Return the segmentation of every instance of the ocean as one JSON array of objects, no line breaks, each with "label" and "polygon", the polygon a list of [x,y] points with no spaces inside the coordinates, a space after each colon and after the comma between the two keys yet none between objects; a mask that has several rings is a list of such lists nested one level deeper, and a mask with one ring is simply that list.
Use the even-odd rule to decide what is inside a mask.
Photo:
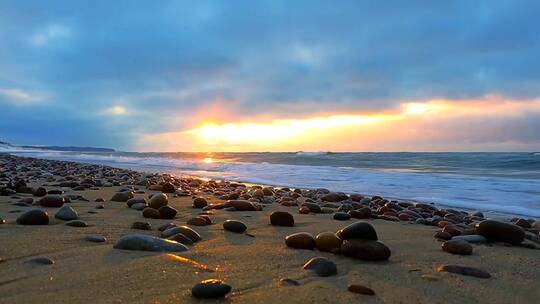
[{"label": "ocean", "polygon": [[307,188],[327,188],[331,190],[368,195],[376,195],[403,200],[430,203],[434,203],[440,206],[452,207],[470,210],[480,210],[497,214],[513,214],[540,218],[540,153],[329,153],[324,152],[318,153],[299,152],[293,153],[140,153],[130,152],[94,153],[14,150],[9,153],[48,159],[75,161],[152,172],[159,172],[268,185]]}]

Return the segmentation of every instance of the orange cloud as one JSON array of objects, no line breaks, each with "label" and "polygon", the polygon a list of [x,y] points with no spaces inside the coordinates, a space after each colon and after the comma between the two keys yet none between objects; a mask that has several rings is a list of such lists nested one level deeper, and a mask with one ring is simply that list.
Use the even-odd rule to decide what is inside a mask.
[{"label": "orange cloud", "polygon": [[[485,118],[517,119],[528,111],[540,111],[540,99],[525,101],[508,100],[495,96],[489,96],[479,100],[433,100],[421,102],[404,102],[398,109],[374,114],[352,113],[331,114],[305,118],[291,119],[271,119],[254,116],[248,121],[222,115],[221,105],[216,105],[214,109],[206,113],[220,115],[195,115],[199,123],[190,129],[181,131],[144,135],[139,143],[139,149],[157,151],[316,151],[399,151],[438,150],[438,145],[443,150],[464,150],[456,147],[452,149],[442,141],[437,143],[438,139],[451,138],[463,131],[462,127],[453,123],[467,121],[482,130],[481,121]],[[223,122],[224,117],[229,120]]]}]

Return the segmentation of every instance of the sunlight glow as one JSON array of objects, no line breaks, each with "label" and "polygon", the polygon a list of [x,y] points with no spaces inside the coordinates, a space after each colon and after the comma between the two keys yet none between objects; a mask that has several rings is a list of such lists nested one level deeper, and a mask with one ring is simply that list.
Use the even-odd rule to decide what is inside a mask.
[{"label": "sunlight glow", "polygon": [[117,105],[118,106],[114,106],[110,108],[109,108],[107,112],[112,115],[117,116],[127,115],[128,113],[127,109],[125,107]]},{"label": "sunlight glow", "polygon": [[213,159],[211,157],[207,157],[203,159],[203,162],[206,163],[213,163]]}]

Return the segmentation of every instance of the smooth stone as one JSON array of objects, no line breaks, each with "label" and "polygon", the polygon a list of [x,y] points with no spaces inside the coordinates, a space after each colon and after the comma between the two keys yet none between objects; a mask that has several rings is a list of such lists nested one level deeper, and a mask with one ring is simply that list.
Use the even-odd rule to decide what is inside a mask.
[{"label": "smooth stone", "polygon": [[97,243],[101,243],[106,241],[106,238],[104,236],[98,235],[89,235],[84,238],[88,241]]},{"label": "smooth stone", "polygon": [[145,218],[156,219],[160,219],[161,217],[161,216],[158,210],[155,209],[150,207],[147,207],[143,210],[142,215]]},{"label": "smooth stone", "polygon": [[142,204],[147,205],[147,202],[145,198],[141,197],[132,197],[134,198],[130,198],[126,203],[127,206],[131,208],[133,208],[133,205],[138,204]]},{"label": "smooth stone", "polygon": [[456,236],[451,239],[454,240],[462,240],[466,241],[470,243],[483,243],[487,242],[487,240],[484,236],[473,234],[469,235],[466,235]]},{"label": "smooth stone", "polygon": [[260,206],[249,201],[243,200],[231,200],[226,203],[227,208],[228,207],[232,207],[237,211],[259,211],[263,209]]},{"label": "smooth stone", "polygon": [[47,257],[37,257],[27,261],[30,262],[45,265],[51,265],[55,263],[54,260],[51,259]]},{"label": "smooth stone", "polygon": [[84,227],[88,227],[88,225],[85,221],[79,220],[73,220],[66,223],[67,226],[83,228]]},{"label": "smooth stone", "polygon": [[193,240],[190,238],[181,233],[178,233],[174,235],[167,238],[167,239],[175,241],[181,243],[185,245],[191,245],[193,244]]},{"label": "smooth stone", "polygon": [[145,208],[149,206],[146,204],[140,203],[136,203],[131,206],[132,209],[140,211],[145,209]]},{"label": "smooth stone", "polygon": [[46,189],[42,187],[38,187],[33,193],[34,196],[38,197],[42,197],[46,195],[47,195],[47,191]]},{"label": "smooth stone", "polygon": [[77,219],[78,217],[78,215],[76,211],[71,207],[67,205],[65,205],[61,207],[55,215],[55,218],[62,220],[68,221]]},{"label": "smooth stone", "polygon": [[337,274],[337,268],[336,264],[332,261],[324,257],[316,257],[311,259],[303,265],[303,269],[308,270],[315,272],[318,276],[324,277],[333,275]]},{"label": "smooth stone", "polygon": [[288,212],[282,211],[274,211],[270,216],[270,221],[271,225],[278,226],[283,226],[290,227],[294,226],[294,219],[293,215]]},{"label": "smooth stone", "polygon": [[165,193],[174,193],[176,190],[176,186],[175,186],[172,184],[167,182],[162,184],[161,191]]},{"label": "smooth stone", "polygon": [[447,272],[464,275],[467,276],[471,276],[481,278],[490,278],[491,276],[489,273],[483,270],[477,268],[457,265],[442,265],[437,268],[438,273],[439,272]]},{"label": "smooth stone", "polygon": [[39,200],[39,204],[44,207],[56,207],[54,208],[62,207],[65,202],[65,198],[57,195],[47,195]]},{"label": "smooth stone", "polygon": [[172,227],[163,231],[161,234],[162,237],[167,238],[174,235],[178,233],[181,233],[186,236],[190,238],[193,242],[197,242],[201,240],[202,239],[200,235],[194,230],[186,226],[179,226],[175,227]]},{"label": "smooth stone", "polygon": [[485,220],[476,225],[476,233],[485,237],[489,241],[499,241],[509,243],[515,245],[520,244],[524,239],[525,235],[524,230],[520,227],[516,225],[502,222],[494,220]]},{"label": "smooth stone", "polygon": [[162,239],[154,236],[138,234],[123,235],[115,244],[113,248],[117,249],[130,250],[146,251],[159,252],[180,252],[187,251],[188,247],[180,243],[174,241]]},{"label": "smooth stone", "polygon": [[162,219],[173,219],[176,217],[177,211],[176,209],[167,205],[165,206],[163,206],[158,209],[160,215]]},{"label": "smooth stone", "polygon": [[205,280],[193,286],[191,292],[194,297],[199,298],[219,298],[223,297],[231,291],[231,286],[224,283],[220,280],[214,279],[208,279],[210,280]]},{"label": "smooth stone", "polygon": [[207,224],[207,220],[204,218],[199,216],[197,217],[192,218],[187,221],[187,225],[200,226],[206,226]]},{"label": "smooth stone", "polygon": [[310,202],[306,202],[301,205],[303,207],[307,207],[309,210],[309,212],[316,213],[322,213],[322,209],[318,204]]},{"label": "smooth stone", "polygon": [[193,200],[193,208],[203,208],[207,206],[208,204],[207,200],[206,199],[201,197],[198,197]]},{"label": "smooth stone", "polygon": [[306,232],[298,232],[300,233],[296,233],[289,235],[285,238],[285,242],[288,247],[299,249],[310,249],[310,250],[315,248],[316,244],[314,237],[310,234]]},{"label": "smooth stone", "polygon": [[374,295],[375,293],[372,289],[362,285],[356,284],[349,284],[347,288],[349,292],[355,293],[367,295]]},{"label": "smooth stone", "polygon": [[348,257],[364,260],[373,261],[381,261],[388,260],[391,254],[390,249],[386,245],[382,243],[377,241],[356,239],[349,239],[343,241],[341,248],[341,253]]},{"label": "smooth stone", "polygon": [[148,202],[148,204],[151,208],[158,209],[164,206],[168,205],[168,198],[166,194],[162,193],[157,193],[152,196]]},{"label": "smooth stone", "polygon": [[242,222],[235,220],[227,220],[223,223],[223,227],[225,230],[237,233],[242,233],[246,231],[247,230],[247,226]]},{"label": "smooth stone", "polygon": [[47,213],[47,212],[44,211],[39,209],[32,209],[20,215],[17,219],[17,223],[23,225],[48,225],[49,221],[49,217]]},{"label": "smooth stone", "polygon": [[284,286],[299,286],[300,284],[299,282],[293,279],[287,278],[281,278],[279,281],[279,285]]},{"label": "smooth stone", "polygon": [[334,220],[343,221],[349,220],[351,219],[351,215],[349,213],[341,212],[336,212],[335,214],[334,212],[333,218]]},{"label": "smooth stone", "polygon": [[124,191],[126,192],[118,192],[114,194],[110,201],[119,202],[126,202],[130,199],[133,198],[133,193],[128,191]]},{"label": "smooth stone", "polygon": [[342,242],[342,240],[338,237],[337,237],[335,233],[331,232],[321,232],[323,233],[319,233],[315,238],[315,241],[317,249],[324,252],[330,252],[334,253],[339,252]]},{"label": "smooth stone", "polygon": [[146,230],[151,230],[151,224],[148,222],[144,222],[136,221],[138,222],[134,222],[131,226],[131,229]]},{"label": "smooth stone", "polygon": [[377,234],[375,230],[371,224],[364,222],[359,221],[351,224],[340,230],[335,234],[343,240],[352,239],[362,239],[371,240],[375,241],[378,240]]},{"label": "smooth stone", "polygon": [[452,239],[452,235],[447,232],[439,231],[435,233],[434,238],[442,240],[448,240]]},{"label": "smooth stone", "polygon": [[472,246],[466,241],[457,239],[453,239],[443,243],[441,246],[443,251],[445,251],[453,254],[466,255],[471,255],[473,250]]}]

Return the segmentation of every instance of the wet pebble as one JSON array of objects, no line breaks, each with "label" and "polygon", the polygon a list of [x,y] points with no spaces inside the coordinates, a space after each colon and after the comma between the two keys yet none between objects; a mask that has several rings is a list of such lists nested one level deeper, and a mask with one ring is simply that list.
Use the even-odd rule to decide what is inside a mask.
[{"label": "wet pebble", "polygon": [[143,211],[142,213],[143,217],[153,219],[160,219],[161,217],[161,216],[158,210],[155,209],[150,207],[146,207]]},{"label": "wet pebble", "polygon": [[333,275],[337,274],[337,267],[334,262],[324,257],[315,257],[306,262],[303,266],[303,269],[312,271],[318,275],[319,276],[324,277]]},{"label": "wet pebble", "polygon": [[279,281],[279,285],[282,286],[299,286],[300,284],[299,282],[293,279],[287,278],[281,278]]},{"label": "wet pebble", "polygon": [[67,226],[83,228],[84,227],[88,227],[88,223],[84,222],[86,221],[78,220],[71,220],[73,221],[68,221],[66,224]]},{"label": "wet pebble", "polygon": [[438,273],[439,272],[447,272],[464,275],[467,276],[471,276],[481,278],[490,278],[491,276],[489,273],[483,270],[477,268],[465,266],[455,265],[442,265],[437,268]]},{"label": "wet pebble", "polygon": [[222,280],[214,279],[208,279],[210,280],[205,280],[193,286],[191,292],[194,297],[199,298],[219,298],[223,297],[231,291],[231,286],[222,282]]},{"label": "wet pebble", "polygon": [[59,209],[55,215],[55,218],[66,221],[74,220],[78,218],[78,214],[77,213],[71,206],[65,205]]},{"label": "wet pebble", "polygon": [[115,244],[113,248],[117,249],[130,250],[144,251],[163,252],[181,252],[186,251],[189,249],[184,245],[175,241],[167,240],[148,235],[136,234],[129,234],[121,237]]},{"label": "wet pebble", "polygon": [[146,230],[151,230],[151,224],[148,222],[144,222],[136,221],[138,222],[134,222],[131,226],[131,229]]},{"label": "wet pebble", "polygon": [[247,229],[247,227],[243,222],[235,220],[227,220],[223,223],[223,227],[225,230],[237,233],[242,233],[246,231]]},{"label": "wet pebble", "polygon": [[335,233],[331,232],[321,232],[323,233],[319,233],[315,238],[315,241],[317,249],[324,252],[330,252],[334,253],[339,252],[342,242],[342,240],[338,237],[337,237]]},{"label": "wet pebble", "polygon": [[372,289],[362,285],[356,284],[349,284],[347,288],[349,292],[355,293],[367,295],[374,295],[375,293]]},{"label": "wet pebble", "polygon": [[167,239],[175,241],[181,243],[185,245],[191,245],[193,244],[193,240],[190,238],[181,233],[178,233],[174,235],[167,238]]},{"label": "wet pebble", "polygon": [[288,212],[282,211],[275,211],[270,215],[270,219],[271,225],[278,226],[283,226],[290,227],[294,226],[294,219],[293,215]]},{"label": "wet pebble", "polygon": [[199,216],[197,217],[192,218],[187,221],[187,225],[198,226],[206,226],[207,224],[207,220],[204,218]]},{"label": "wet pebble", "polygon": [[200,235],[194,230],[186,226],[180,226],[176,227],[177,226],[164,230],[161,234],[162,237],[167,238],[172,236],[178,233],[181,233],[186,236],[190,238],[193,242],[197,242],[201,240],[202,239]]},{"label": "wet pebble", "polygon": [[17,219],[17,223],[23,225],[48,225],[49,221],[49,217],[47,213],[47,212],[44,211],[39,209],[32,209],[20,215]]},{"label": "wet pebble", "polygon": [[457,239],[453,239],[443,243],[441,246],[443,251],[445,251],[453,254],[466,255],[471,255],[473,250],[472,246],[466,241]]},{"label": "wet pebble", "polygon": [[173,219],[176,217],[177,211],[176,209],[167,205],[159,208],[158,211],[162,219]]},{"label": "wet pebble", "polygon": [[336,212],[335,214],[334,212],[333,218],[334,220],[343,221],[350,220],[351,216],[349,213],[341,212]]},{"label": "wet pebble", "polygon": [[364,260],[373,261],[381,261],[388,260],[391,254],[390,249],[384,244],[380,242],[376,241],[368,240],[352,239],[348,239],[343,241],[341,248],[341,253],[348,257]]},{"label": "wet pebble", "polygon": [[193,200],[193,208],[203,208],[207,206],[208,204],[207,200],[205,198],[201,197],[198,197]]},{"label": "wet pebble", "polygon": [[106,240],[106,238],[104,236],[100,235],[87,235],[85,239],[90,242],[99,243],[105,242]]},{"label": "wet pebble", "polygon": [[360,221],[349,225],[344,228],[340,230],[335,234],[343,240],[352,239],[357,239],[374,240],[374,241],[378,240],[377,234],[373,226],[366,222],[360,222]]},{"label": "wet pebble", "polygon": [[522,228],[516,225],[502,222],[494,220],[485,220],[476,225],[476,233],[485,237],[489,241],[499,241],[509,243],[514,245],[518,245],[524,240],[525,234]]},{"label": "wet pebble", "polygon": [[288,247],[299,249],[310,249],[310,250],[315,248],[316,244],[314,237],[310,234],[306,232],[298,232],[300,233],[296,233],[289,235],[285,238],[285,242]]},{"label": "wet pebble", "polygon": [[55,208],[62,207],[65,202],[65,198],[57,195],[47,195],[39,200],[39,204],[44,207],[53,207]]},{"label": "wet pebble", "polygon": [[152,196],[148,202],[149,207],[156,209],[156,210],[164,206],[168,205],[168,198],[166,194],[162,193],[157,193]]}]

